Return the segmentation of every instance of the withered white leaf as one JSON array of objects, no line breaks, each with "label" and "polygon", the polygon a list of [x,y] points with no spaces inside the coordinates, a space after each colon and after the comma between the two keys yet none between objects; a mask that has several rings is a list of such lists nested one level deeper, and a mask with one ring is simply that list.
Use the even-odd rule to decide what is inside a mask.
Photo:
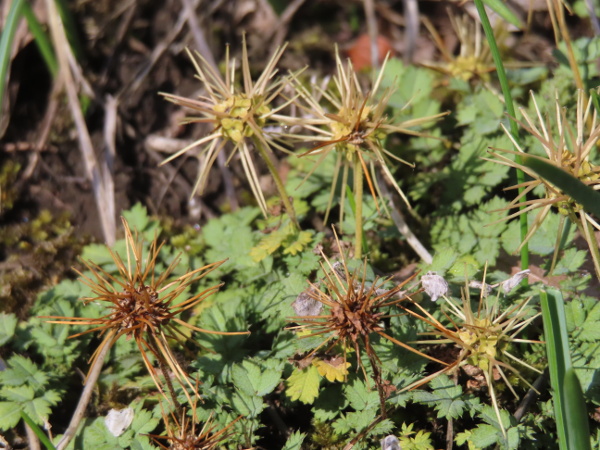
[{"label": "withered white leaf", "polygon": [[431,297],[431,300],[435,302],[440,297],[446,295],[449,289],[448,283],[443,277],[439,275],[434,271],[430,271],[421,277],[421,282],[422,286],[427,294]]},{"label": "withered white leaf", "polygon": [[133,420],[134,416],[134,410],[131,408],[126,408],[121,410],[111,409],[105,418],[105,424],[110,433],[114,436],[117,437],[121,436],[124,432],[131,424]]},{"label": "withered white leaf", "polygon": [[310,287],[308,289],[300,293],[292,304],[294,310],[298,316],[316,316],[320,314],[324,305],[313,297],[317,292],[316,288]]},{"label": "withered white leaf", "polygon": [[381,449],[384,450],[401,450],[401,447],[399,441],[397,437],[393,435],[389,435],[387,436],[381,440]]},{"label": "withered white leaf", "polygon": [[526,269],[519,272],[514,275],[510,278],[501,283],[500,282],[501,287],[505,294],[507,294],[511,291],[530,273],[530,269]]}]

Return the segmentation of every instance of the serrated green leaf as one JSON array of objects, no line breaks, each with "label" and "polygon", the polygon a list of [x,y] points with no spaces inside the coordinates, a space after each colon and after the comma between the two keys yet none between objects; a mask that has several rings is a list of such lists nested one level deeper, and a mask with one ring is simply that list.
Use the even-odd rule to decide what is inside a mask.
[{"label": "serrated green leaf", "polygon": [[302,445],[306,436],[306,434],[299,431],[295,431],[290,435],[285,444],[282,450],[302,450]]},{"label": "serrated green leaf", "polygon": [[370,390],[362,380],[355,378],[352,382],[345,385],[344,390],[346,397],[353,409],[357,411],[361,411],[365,409],[376,409],[379,405],[379,396],[374,386]]},{"label": "serrated green leaf", "polygon": [[22,408],[19,404],[14,402],[10,402],[0,401],[0,429],[7,431],[13,428],[17,425],[20,420],[20,412]]},{"label": "serrated green leaf", "polygon": [[0,313],[0,346],[4,345],[7,342],[13,337],[18,321],[16,315],[12,313],[9,314],[5,313]]},{"label": "serrated green leaf", "polygon": [[141,408],[141,403],[140,406],[135,408],[134,414],[134,418],[129,428],[137,434],[146,434],[151,432],[155,429],[159,422],[159,419],[155,418],[150,411]]},{"label": "serrated green leaf", "polygon": [[456,115],[459,125],[469,125],[473,126],[472,132],[480,136],[500,130],[500,122],[504,109],[504,105],[496,95],[488,90],[483,89],[473,95],[465,98],[465,100],[458,105]]},{"label": "serrated green leaf", "polygon": [[286,381],[287,388],[286,391],[286,395],[294,401],[298,400],[306,404],[312,404],[318,395],[319,393],[320,378],[317,368],[311,365],[303,370],[296,368]]},{"label": "serrated green leaf", "polygon": [[305,247],[311,243],[312,239],[313,233],[309,231],[302,231],[290,236],[288,236],[284,245],[284,255],[289,255],[287,254],[295,255],[301,252]]},{"label": "serrated green leaf", "polygon": [[31,386],[25,385],[21,386],[3,386],[0,390],[0,396],[1,396],[10,401],[18,403],[25,403],[34,399],[35,395],[34,389]]},{"label": "serrated green leaf", "polygon": [[588,312],[584,322],[581,326],[581,331],[578,335],[577,338],[584,341],[596,342],[600,340],[600,303],[597,303],[592,309],[592,310]]},{"label": "serrated green leaf", "polygon": [[268,361],[263,361],[263,364],[258,364],[256,361],[246,360],[240,364],[236,364],[232,369],[232,376],[234,384],[237,388],[247,395],[264,396],[271,392],[279,383],[281,378],[282,366],[271,368],[267,367],[270,365]]},{"label": "serrated green leaf", "polygon": [[29,359],[19,355],[13,355],[7,362],[8,369],[0,372],[0,381],[6,386],[19,386],[25,384],[29,384],[34,390],[43,387],[47,383],[48,379],[47,375],[44,373]]},{"label": "serrated green leaf", "polygon": [[136,231],[142,234],[145,240],[150,241],[155,238],[153,237],[160,232],[159,227],[159,223],[157,220],[153,220],[148,216],[147,209],[139,202],[129,209],[130,210],[123,211],[122,215],[127,221],[132,231]]},{"label": "serrated green leaf", "polygon": [[51,413],[50,403],[46,399],[40,398],[36,398],[31,401],[23,404],[23,409],[28,416],[37,424],[42,424],[47,421]]},{"label": "serrated green leaf", "polygon": [[577,248],[569,248],[564,251],[562,255],[561,255],[553,272],[554,275],[560,275],[574,273],[582,266],[586,259],[588,252],[576,249]]},{"label": "serrated green leaf", "polygon": [[461,385],[455,385],[447,376],[443,375],[433,379],[429,384],[433,391],[431,392],[420,390],[413,392],[413,401],[425,404],[431,404],[438,411],[438,418],[451,418],[456,419],[461,416],[467,406],[465,400]]},{"label": "serrated green leaf", "polygon": [[315,420],[325,423],[332,420],[341,414],[348,404],[348,401],[342,391],[342,387],[339,383],[334,385],[329,385],[322,389],[317,399],[314,403],[312,410],[314,414]]},{"label": "serrated green leaf", "polygon": [[240,391],[237,391],[232,394],[231,404],[239,414],[244,416],[251,417],[256,417],[263,411],[266,406],[261,397],[253,395],[248,395]]},{"label": "serrated green leaf", "polygon": [[336,433],[342,436],[349,434],[349,433],[356,434],[365,429],[376,419],[378,410],[375,408],[371,408],[354,412],[350,412],[345,414],[333,423],[333,427]]}]

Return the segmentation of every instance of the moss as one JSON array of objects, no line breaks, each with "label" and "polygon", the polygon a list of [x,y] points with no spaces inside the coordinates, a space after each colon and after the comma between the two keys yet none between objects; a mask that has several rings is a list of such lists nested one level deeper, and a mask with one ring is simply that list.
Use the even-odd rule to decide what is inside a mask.
[{"label": "moss", "polygon": [[70,273],[70,269],[81,249],[83,241],[75,235],[66,213],[56,216],[46,210],[42,210],[34,220],[0,226],[0,247],[5,258],[0,264],[0,311],[12,312],[21,317],[25,317],[38,292],[53,285]]}]

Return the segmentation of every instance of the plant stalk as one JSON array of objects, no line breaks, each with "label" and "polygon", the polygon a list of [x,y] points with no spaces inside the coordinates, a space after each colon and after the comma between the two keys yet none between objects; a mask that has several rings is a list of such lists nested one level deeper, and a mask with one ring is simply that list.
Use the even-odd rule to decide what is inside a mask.
[{"label": "plant stalk", "polygon": [[[516,114],[506,74],[499,50],[494,35],[493,30],[490,23],[482,0],[474,0],[490,49],[495,65],[498,77],[501,87],[509,119],[510,129],[511,134],[516,142],[520,142],[519,135],[518,125],[516,121]],[[521,246],[520,254],[521,260],[521,268],[524,270],[529,267],[529,261],[528,242]],[[528,225],[527,214],[519,214],[521,243],[524,241],[528,231]],[[522,185],[525,181],[525,175],[522,170],[516,169],[517,184]],[[522,164],[521,157],[517,154],[514,159],[517,164]],[[518,187],[519,194],[523,193],[524,187]],[[523,204],[519,209],[522,210],[527,207]],[[526,201],[526,197],[522,200]],[[524,282],[527,282],[525,277]]]},{"label": "plant stalk", "polygon": [[109,341],[105,340],[102,348],[94,361],[93,365],[87,377],[85,386],[76,409],[74,413],[67,429],[62,437],[56,446],[57,450],[61,450],[65,449],[76,433],[80,423],[83,418],[86,409],[91,397],[91,395],[101,372],[104,361],[110,349]]},{"label": "plant stalk", "polygon": [[262,158],[266,164],[272,176],[283,204],[292,222],[299,231],[300,227],[296,217],[294,208],[281,179],[278,173],[267,152],[260,141],[257,138],[253,139],[255,146],[258,150]]},{"label": "plant stalk", "polygon": [[355,244],[354,259],[362,259],[363,222],[362,208],[363,190],[363,175],[361,162],[359,156],[355,153],[353,157],[353,161],[354,167],[353,166],[354,187],[353,192],[355,204],[355,209],[354,213],[355,219]]},{"label": "plant stalk", "polygon": [[589,247],[598,280],[600,280],[600,252],[598,242],[595,235],[595,229],[592,224],[585,220],[582,212],[580,221],[584,237]]}]

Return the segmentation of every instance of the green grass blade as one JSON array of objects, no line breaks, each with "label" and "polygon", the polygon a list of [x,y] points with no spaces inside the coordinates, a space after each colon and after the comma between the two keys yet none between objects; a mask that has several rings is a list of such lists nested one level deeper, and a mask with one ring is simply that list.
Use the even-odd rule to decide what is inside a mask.
[{"label": "green grass blade", "polygon": [[510,8],[508,8],[504,0],[483,0],[486,6],[490,8],[495,12],[503,19],[513,25],[521,29],[523,28],[523,24]]},{"label": "green grass blade", "polygon": [[556,289],[549,289],[550,295],[544,289],[540,293],[540,299],[544,328],[544,336],[545,338],[551,384],[554,391],[553,400],[559,445],[561,450],[568,450],[567,443],[566,414],[564,409],[563,398],[561,394],[564,390],[563,382],[566,371],[571,368],[571,363],[568,346],[568,339],[566,329],[566,325],[562,295]]},{"label": "green grass blade", "polygon": [[20,411],[20,415],[21,417],[36,435],[39,438],[40,442],[44,445],[46,449],[51,450],[56,450],[56,448],[45,433],[38,426],[24,411]]},{"label": "green grass blade", "polygon": [[[506,74],[499,50],[494,35],[493,30],[490,23],[482,0],[474,0],[479,14],[484,32],[486,36],[495,65],[498,77],[501,87],[510,123],[510,132],[516,142],[520,142],[518,125],[515,119],[516,114]],[[520,214],[519,219],[521,241],[524,241],[528,231],[527,214]],[[524,244],[521,249],[521,268],[524,270],[529,267],[529,255],[528,244]],[[516,170],[517,183],[520,185],[525,182],[525,174],[520,170]],[[521,161],[520,155],[516,155],[515,160],[519,165]],[[522,187],[518,189],[520,195],[524,188]],[[522,210],[527,206],[523,205],[519,208]]]},{"label": "green grass blade", "polygon": [[599,113],[600,115],[600,96],[597,90],[592,90],[594,89],[590,90],[590,95],[594,106],[598,114]]},{"label": "green grass blade", "polygon": [[0,108],[3,102],[6,89],[8,68],[10,62],[12,45],[16,29],[22,14],[23,0],[14,0],[11,5],[0,40]]},{"label": "green grass blade", "polygon": [[562,169],[554,165],[540,159],[529,156],[523,156],[523,165],[533,170],[541,177],[554,185],[581,205],[589,213],[600,216],[600,192],[596,191]]},{"label": "green grass blade", "polygon": [[559,443],[560,450],[577,449],[586,450],[590,448],[590,438],[586,408],[580,385],[571,363],[563,299],[559,290],[548,287],[547,291],[541,290],[540,295],[549,368],[550,379],[553,390],[553,398]]},{"label": "green grass blade", "polygon": [[49,70],[53,77],[56,77],[58,70],[58,63],[50,40],[47,34],[42,27],[29,4],[26,1],[23,5],[22,13],[27,21],[29,29],[33,36],[43,58]]},{"label": "green grass blade", "polygon": [[576,374],[574,369],[571,368],[565,372],[564,387],[564,405],[566,412],[566,427],[568,431],[568,449],[591,450],[591,443],[587,410],[580,382]]}]

